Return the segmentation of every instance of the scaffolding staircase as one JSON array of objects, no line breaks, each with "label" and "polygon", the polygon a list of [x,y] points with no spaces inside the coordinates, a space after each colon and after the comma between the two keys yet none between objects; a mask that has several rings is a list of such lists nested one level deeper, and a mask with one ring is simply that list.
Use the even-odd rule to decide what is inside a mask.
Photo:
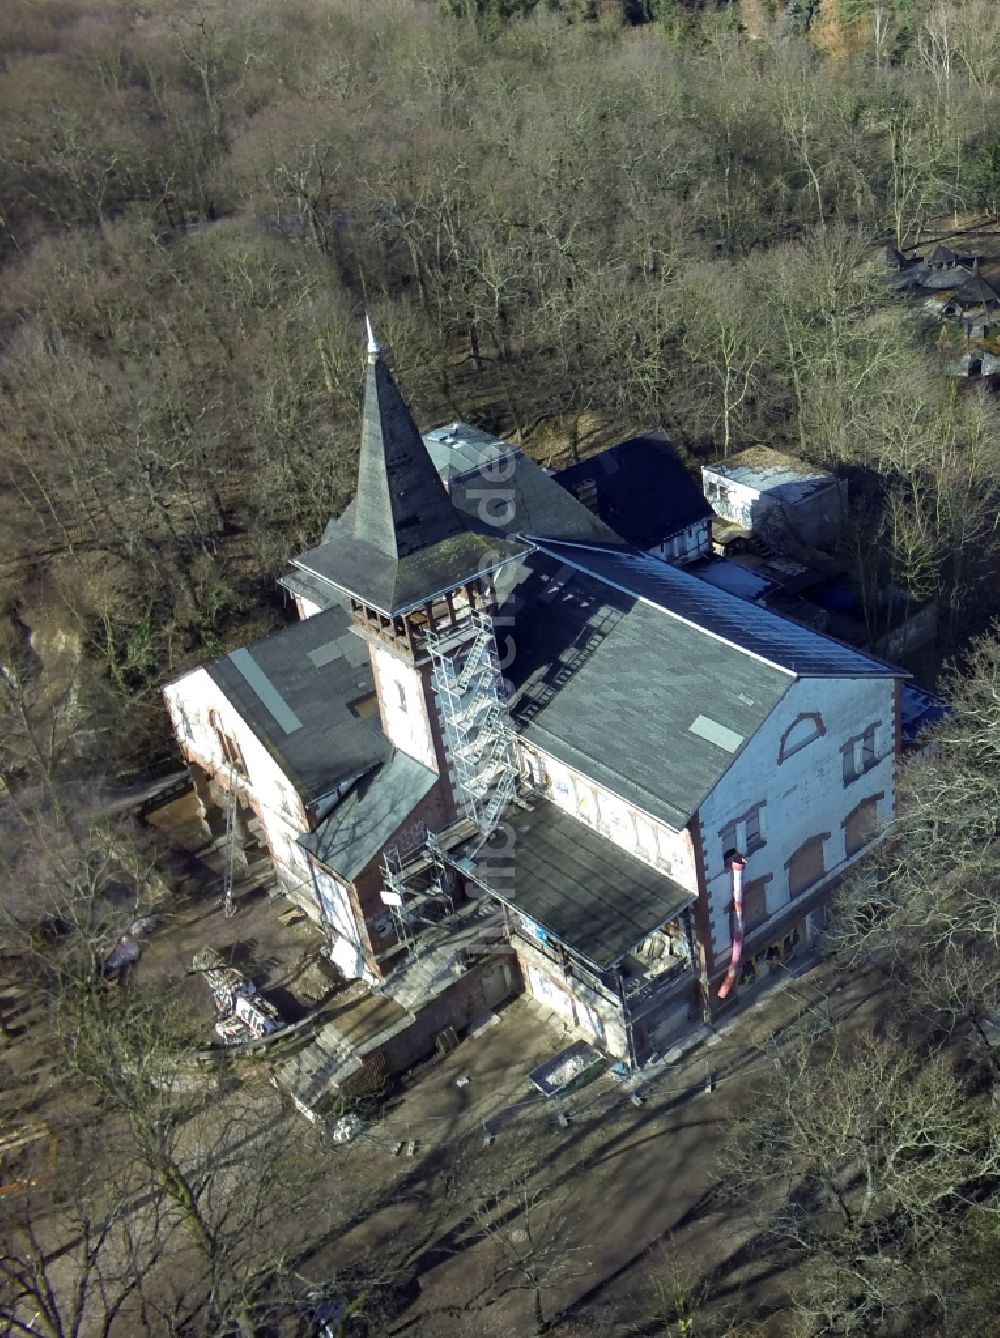
[{"label": "scaffolding staircase", "polygon": [[512,735],[506,704],[501,695],[502,677],[491,618],[481,610],[473,610],[459,624],[427,633],[426,642],[433,664],[432,682],[442,719],[453,785],[464,815],[473,821],[484,842],[488,838],[515,791],[517,778]]},{"label": "scaffolding staircase", "polygon": [[516,791],[517,773],[511,728],[502,689],[502,674],[490,616],[475,609],[457,623],[425,632],[425,643],[432,662],[432,685],[443,726],[450,778],[458,807],[458,818],[447,831],[436,834],[422,831],[418,840],[388,849],[383,854],[383,902],[395,921],[397,944],[387,955],[406,948],[408,977],[429,990],[434,972],[428,965],[426,981],[418,964],[424,948],[430,953],[435,937],[432,927],[456,910],[451,893],[453,874],[445,858],[445,851],[471,841],[474,855],[490,836]]}]

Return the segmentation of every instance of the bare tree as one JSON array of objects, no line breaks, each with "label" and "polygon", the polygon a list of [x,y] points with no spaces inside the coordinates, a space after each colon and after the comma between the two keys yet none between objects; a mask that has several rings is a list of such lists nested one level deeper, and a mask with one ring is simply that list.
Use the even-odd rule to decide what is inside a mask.
[{"label": "bare tree", "polygon": [[758,1196],[769,1220],[768,1233],[806,1262],[793,1302],[815,1332],[870,1333],[905,1314],[922,1315],[941,1302],[937,1273],[951,1218],[980,1196],[1000,1166],[1000,1146],[990,1111],[974,1105],[945,1055],[916,1053],[893,1032],[830,1030],[814,1022],[774,1047],[770,1075],[751,1114],[734,1134],[726,1173],[737,1193]]}]

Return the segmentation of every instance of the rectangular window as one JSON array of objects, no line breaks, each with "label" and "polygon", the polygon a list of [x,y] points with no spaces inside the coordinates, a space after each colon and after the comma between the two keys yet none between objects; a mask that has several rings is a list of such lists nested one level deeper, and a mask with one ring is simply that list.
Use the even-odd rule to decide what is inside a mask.
[{"label": "rectangular window", "polygon": [[744,888],[744,907],[743,911],[745,932],[749,934],[761,926],[768,917],[766,897],[767,885],[769,878],[763,878],[747,883]]},{"label": "rectangular window", "polygon": [[744,814],[725,825],[719,833],[723,854],[731,850],[735,850],[744,855],[749,855],[762,848],[766,843],[763,827],[763,811],[766,804],[762,801]]},{"label": "rectangular window", "polygon": [[845,854],[848,858],[857,853],[872,841],[876,834],[878,825],[878,802],[882,794],[865,799],[856,806],[844,821],[843,825],[845,836]]},{"label": "rectangular window", "polygon": [[875,767],[879,760],[876,747],[876,736],[877,724],[872,724],[861,734],[850,739],[842,746],[843,776],[843,784],[847,786]]},{"label": "rectangular window", "polygon": [[828,834],[822,834],[809,839],[797,850],[787,863],[789,895],[793,898],[800,895],[822,879],[825,873],[824,852],[824,842]]},{"label": "rectangular window", "polygon": [[396,685],[398,693],[400,709],[405,712],[407,709],[407,703],[405,687],[400,681]]}]

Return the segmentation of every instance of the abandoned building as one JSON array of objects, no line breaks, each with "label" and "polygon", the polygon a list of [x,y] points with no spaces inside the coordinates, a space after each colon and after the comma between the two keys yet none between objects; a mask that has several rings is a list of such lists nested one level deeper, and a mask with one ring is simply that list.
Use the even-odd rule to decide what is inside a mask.
[{"label": "abandoned building", "polygon": [[838,538],[846,509],[846,483],[824,470],[815,468],[796,458],[767,446],[759,445],[743,450],[722,461],[701,467],[704,492],[719,518],[765,538],[773,534],[779,541],[787,535],[786,542],[822,549],[833,545]]},{"label": "abandoned building", "polygon": [[662,430],[635,437],[555,473],[554,479],[633,547],[677,563],[688,563],[711,552],[712,508]]},{"label": "abandoned building", "polygon": [[[207,814],[228,810],[244,844],[266,847],[283,890],[323,928],[330,958],[345,976],[368,983],[403,1016],[434,1008],[434,1026],[461,1026],[475,1011],[523,988],[612,1055],[634,1065],[663,1050],[688,1019],[724,1006],[816,936],[833,885],[894,816],[896,760],[902,745],[903,671],[724,590],[641,548],[670,539],[669,527],[628,534],[617,492],[614,513],[601,514],[601,485],[613,468],[554,479],[512,445],[459,423],[421,437],[380,347],[370,336],[357,495],[315,548],[294,558],[281,582],[298,603],[299,622],[183,676],[164,690],[174,728]],[[707,510],[693,506],[684,521],[704,538]],[[840,500],[836,489],[816,510],[817,525]]]},{"label": "abandoned building", "polygon": [[[947,374],[957,377],[993,377],[1000,371],[1000,259],[994,256],[959,253],[939,243],[925,257],[915,253],[905,256],[893,247],[887,248],[887,285],[915,303],[932,322],[940,323],[939,349],[945,357]],[[982,237],[981,244],[989,250],[989,242]]]}]

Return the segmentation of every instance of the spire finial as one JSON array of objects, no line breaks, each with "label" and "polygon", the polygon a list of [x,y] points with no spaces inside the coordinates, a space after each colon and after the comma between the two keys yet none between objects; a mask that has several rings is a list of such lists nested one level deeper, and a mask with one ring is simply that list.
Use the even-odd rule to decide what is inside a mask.
[{"label": "spire finial", "polygon": [[381,347],[374,334],[370,318],[366,311],[367,349],[369,363],[374,363],[378,358],[381,352]]}]

